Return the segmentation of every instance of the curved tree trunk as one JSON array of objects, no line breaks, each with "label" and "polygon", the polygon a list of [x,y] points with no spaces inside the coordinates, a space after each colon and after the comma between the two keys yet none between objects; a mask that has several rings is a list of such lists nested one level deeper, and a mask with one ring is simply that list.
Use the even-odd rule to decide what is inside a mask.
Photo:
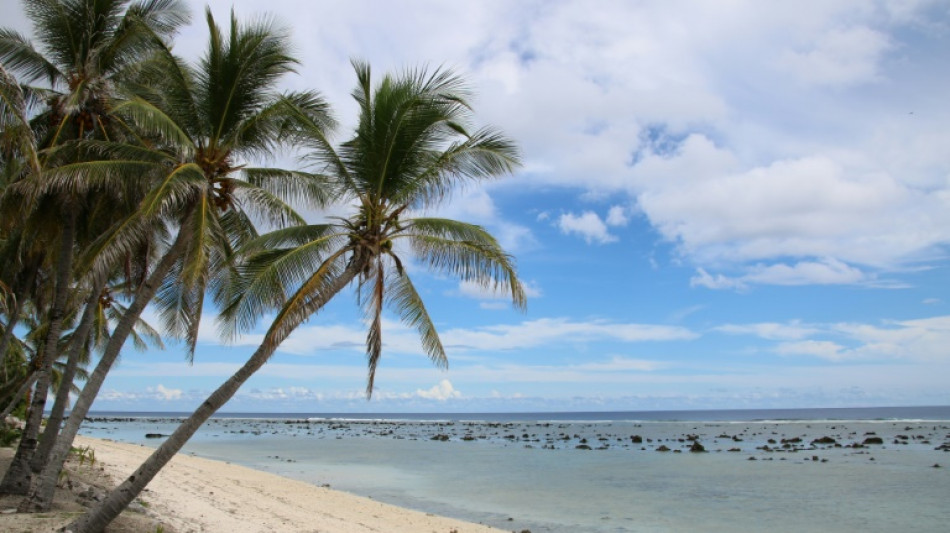
[{"label": "curved tree trunk", "polygon": [[69,346],[70,350],[67,361],[51,412],[48,418],[46,427],[30,464],[33,473],[37,474],[41,472],[47,461],[53,446],[59,434],[66,408],[68,404],[70,391],[78,364],[93,324],[101,293],[106,284],[106,277],[101,275],[101,280],[97,280],[91,288],[79,326],[74,332]]},{"label": "curved tree trunk", "polygon": [[188,239],[186,232],[180,232],[173,244],[166,252],[155,269],[143,285],[137,289],[132,303],[115,328],[94,371],[89,377],[74,405],[50,453],[46,465],[27,496],[18,508],[18,512],[38,512],[48,510],[52,503],[57,481],[76,435],[101,386],[135,324],[161,284],[162,280],[180,258],[186,248]]},{"label": "curved tree trunk", "polygon": [[58,356],[57,348],[62,326],[72,274],[73,245],[76,221],[74,212],[67,214],[60,238],[60,247],[56,270],[57,275],[54,301],[50,312],[49,327],[45,340],[39,351],[41,355],[37,362],[40,366],[24,432],[13,461],[0,486],[0,494],[12,494],[23,495],[29,492],[32,480],[32,471],[29,466],[38,443],[37,439],[42,423],[42,418],[49,391],[53,362]]},{"label": "curved tree trunk", "polygon": [[32,372],[24,381],[12,397],[12,398],[2,412],[0,412],[0,421],[6,419],[26,393],[36,380],[38,376],[36,372]]},{"label": "curved tree trunk", "polygon": [[[163,467],[184,445],[206,420],[228,401],[238,390],[245,381],[264,365],[280,344],[301,321],[277,334],[272,326],[261,345],[246,363],[231,377],[208,397],[140,467],[119,486],[115,489],[97,506],[64,529],[75,533],[99,533],[133,501]],[[345,272],[337,279],[333,283],[318,301],[312,303],[313,312],[321,308],[337,293],[356,277],[361,268],[352,263]]]}]

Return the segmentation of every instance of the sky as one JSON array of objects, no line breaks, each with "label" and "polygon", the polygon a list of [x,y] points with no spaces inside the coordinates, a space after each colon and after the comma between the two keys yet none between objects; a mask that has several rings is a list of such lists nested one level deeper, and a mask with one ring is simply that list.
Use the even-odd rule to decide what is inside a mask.
[{"label": "sky", "polygon": [[[344,140],[355,120],[353,57],[368,61],[377,75],[423,66],[452,68],[469,82],[478,123],[498,127],[520,145],[524,165],[512,176],[457,191],[435,214],[484,225],[514,255],[529,297],[527,312],[516,311],[502,297],[409,267],[449,354],[449,370],[432,367],[413,332],[388,315],[374,397],[366,400],[365,324],[350,289],[296,331],[223,410],[234,412],[445,412],[729,409],[950,404],[950,76],[950,4],[944,0],[686,1],[478,1],[254,1],[210,2],[215,17],[224,23],[232,5],[239,19],[269,16],[290,30],[300,72],[283,80],[286,89],[317,89],[332,103]],[[92,410],[185,411],[195,408],[253,352],[268,322],[230,345],[221,342],[209,311],[193,364],[187,364],[180,344],[141,352],[127,349],[105,383]],[[194,61],[208,39],[202,4],[192,2],[193,22],[175,40],[175,52]],[[30,32],[18,1],[0,0],[4,26]]]}]

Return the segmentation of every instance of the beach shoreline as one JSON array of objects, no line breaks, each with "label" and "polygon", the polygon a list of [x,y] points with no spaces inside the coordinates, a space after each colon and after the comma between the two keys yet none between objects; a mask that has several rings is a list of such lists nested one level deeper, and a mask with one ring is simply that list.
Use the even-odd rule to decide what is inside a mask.
[{"label": "beach shoreline", "polygon": [[[180,533],[261,533],[277,531],[343,533],[389,532],[396,533],[497,533],[501,530],[490,527],[403,508],[343,492],[220,461],[178,454],[152,481],[140,499],[148,516],[165,530]],[[94,449],[97,468],[117,483],[137,468],[154,449],[145,446],[80,436],[76,440],[76,447]],[[30,525],[30,515],[0,514],[0,529],[31,532],[52,531],[68,522],[68,517],[77,515],[79,510],[73,507],[65,511],[67,517],[54,524],[46,517]],[[3,507],[9,507],[14,498],[3,500]]]}]

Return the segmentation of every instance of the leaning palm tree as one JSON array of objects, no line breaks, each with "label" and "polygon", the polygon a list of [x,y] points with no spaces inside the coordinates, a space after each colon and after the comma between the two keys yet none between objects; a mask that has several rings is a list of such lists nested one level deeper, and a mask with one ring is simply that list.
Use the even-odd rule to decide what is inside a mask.
[{"label": "leaning palm tree", "polygon": [[[240,328],[250,326],[264,309],[280,308],[261,345],[246,363],[218,389],[130,476],[93,510],[67,527],[75,532],[100,531],[125,508],[209,417],[227,402],[251,375],[263,366],[287,336],[343,289],[355,281],[370,319],[367,347],[369,366],[368,394],[372,393],[374,371],[382,351],[381,312],[388,302],[402,319],[419,330],[425,352],[438,365],[446,365],[446,354],[432,322],[403,265],[401,242],[406,242],[407,251],[435,270],[509,292],[516,306],[523,307],[526,299],[511,258],[483,228],[451,220],[410,217],[412,211],[437,205],[462,181],[487,179],[509,173],[517,162],[515,144],[490,128],[469,133],[466,124],[471,115],[460,78],[447,71],[410,72],[398,77],[385,77],[374,90],[368,65],[355,63],[359,84],[354,95],[361,108],[357,135],[334,151],[316,120],[298,131],[300,140],[312,143],[314,159],[338,189],[338,200],[356,205],[352,216],[326,224],[287,228],[262,237],[245,248],[252,254],[243,270],[247,280],[232,286],[226,316]],[[308,117],[301,115],[299,124],[308,124]]]},{"label": "leaning palm tree", "polygon": [[242,160],[269,155],[280,145],[283,130],[290,122],[290,110],[302,105],[318,120],[329,121],[323,101],[314,94],[281,95],[274,92],[278,78],[292,71],[297,61],[289,55],[287,34],[268,19],[242,25],[232,13],[229,33],[223,33],[208,9],[207,20],[210,33],[209,46],[204,58],[193,68],[164,49],[141,68],[142,86],[114,109],[116,114],[125,118],[142,134],[143,144],[85,143],[87,149],[101,151],[107,160],[73,165],[56,173],[66,180],[82,178],[97,171],[106,176],[116,168],[142,169],[158,177],[133,216],[121,222],[89,248],[90,255],[105,273],[156,232],[177,228],[142,284],[136,288],[132,302],[116,325],[93,372],[80,393],[43,470],[20,511],[45,510],[51,504],[58,476],[76,433],[138,317],[154,297],[166,330],[186,340],[193,355],[205,294],[211,287],[226,286],[235,247],[258,236],[255,220],[278,228],[305,221],[281,199],[285,196],[311,197],[320,192],[300,172],[248,168]]}]

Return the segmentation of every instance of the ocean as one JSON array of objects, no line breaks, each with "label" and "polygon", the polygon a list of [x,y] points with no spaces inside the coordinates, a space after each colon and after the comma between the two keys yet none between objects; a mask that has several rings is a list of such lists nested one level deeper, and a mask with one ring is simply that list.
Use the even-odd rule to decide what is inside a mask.
[{"label": "ocean", "polygon": [[[237,464],[427,512],[488,524],[505,530],[530,533],[720,531],[724,532],[881,531],[946,531],[950,520],[950,407],[928,407],[548,413],[355,414],[345,413],[222,413],[207,422],[182,452]],[[170,434],[185,413],[98,413],[91,413],[82,429],[83,435],[154,446],[162,440],[145,434]]]}]

